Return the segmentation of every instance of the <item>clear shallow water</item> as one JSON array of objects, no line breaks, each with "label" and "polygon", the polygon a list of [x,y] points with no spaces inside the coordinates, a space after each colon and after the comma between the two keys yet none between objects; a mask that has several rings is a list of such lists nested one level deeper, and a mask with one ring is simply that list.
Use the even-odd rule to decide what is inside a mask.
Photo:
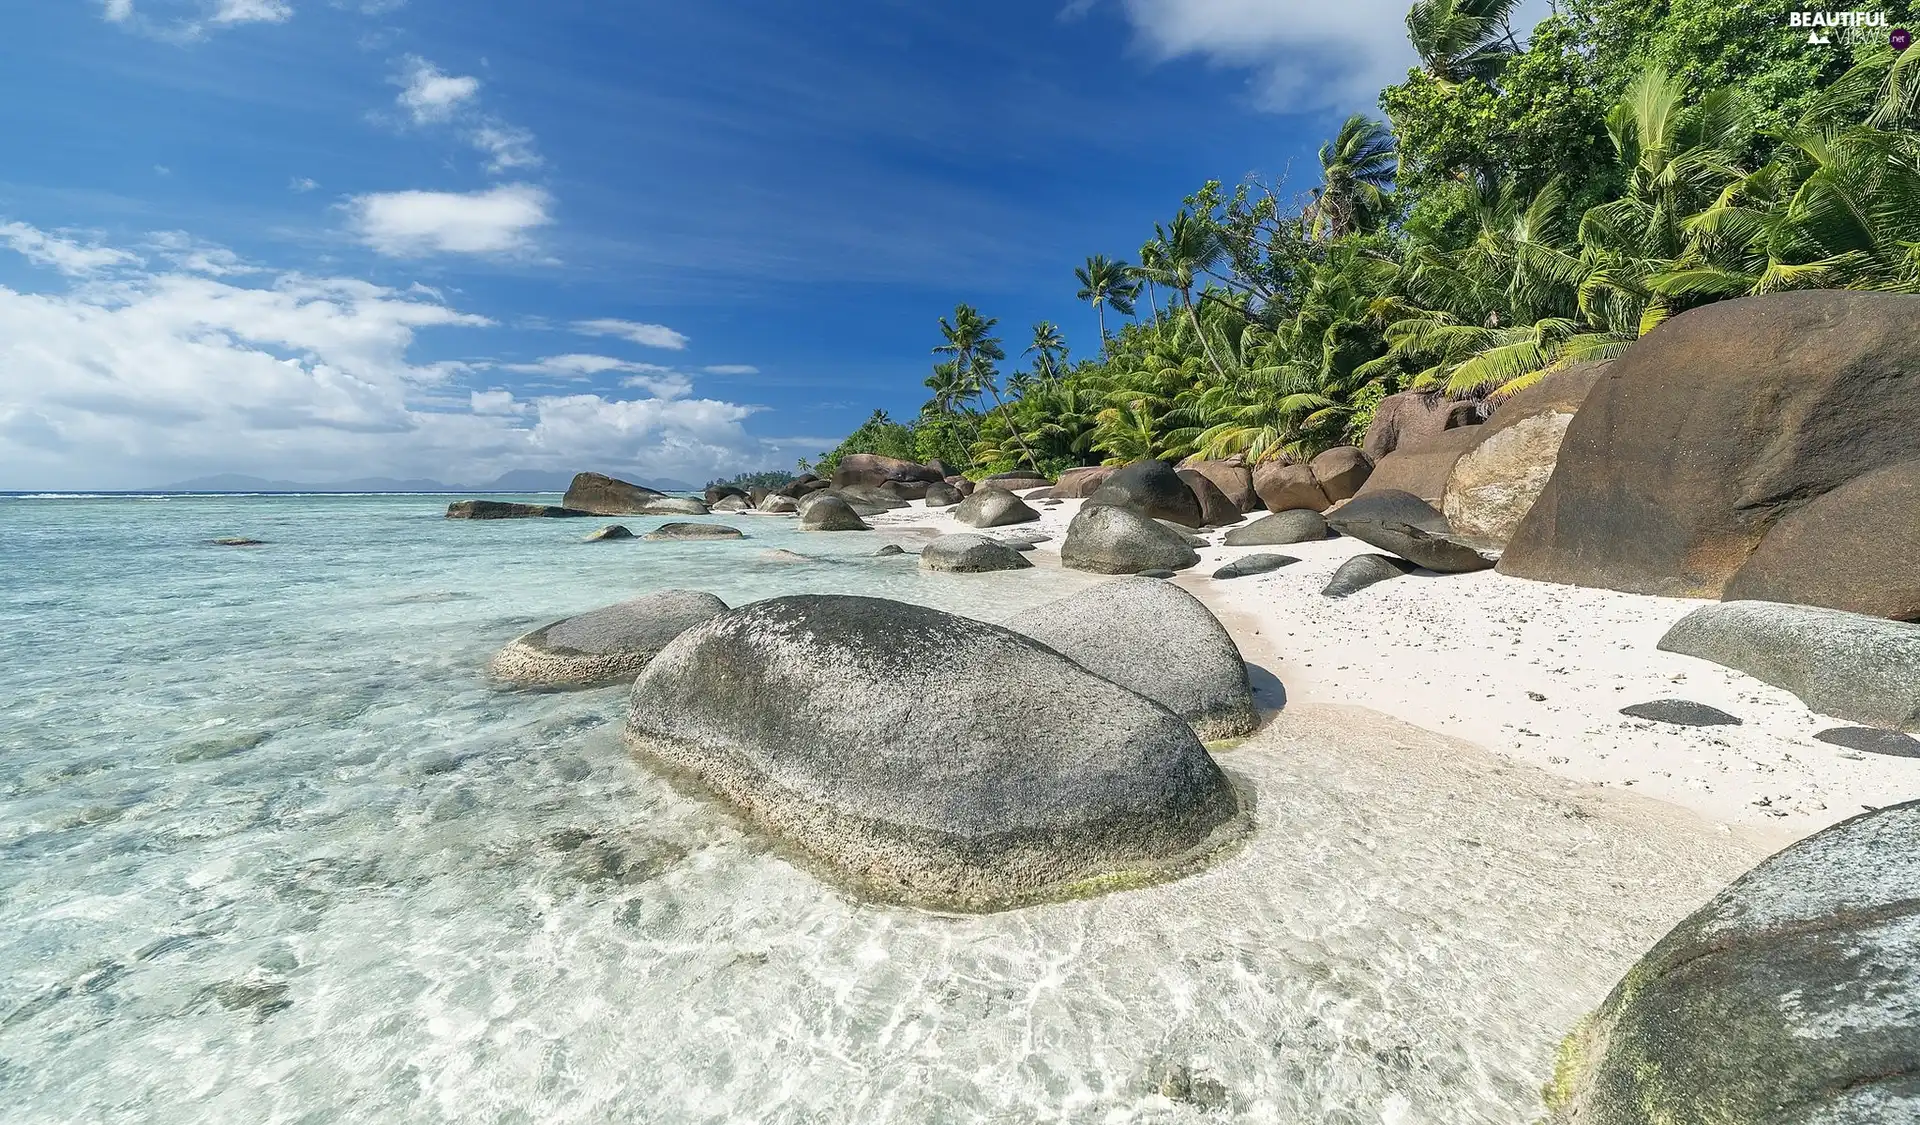
[{"label": "clear shallow water", "polygon": [[[733,604],[795,590],[881,594],[999,619],[1086,581],[1048,570],[986,576],[921,575],[911,559],[868,559],[880,535],[798,535],[782,520],[735,518],[754,539],[736,543],[579,543],[601,521],[443,521],[444,497],[0,499],[0,599],[9,627],[0,664],[0,1098],[8,1121],[562,1122],[1109,1121],[1495,1122],[1529,1120],[1554,1039],[1668,923],[1740,866],[1712,846],[1588,817],[1510,777],[1404,775],[1390,759],[1326,761],[1320,727],[1222,760],[1259,798],[1260,833],[1238,856],[1203,876],[1145,891],[982,918],[946,918],[854,902],[781,859],[714,808],[667,787],[620,749],[621,690],[559,695],[496,694],[478,672],[498,644],[548,619],[669,585],[709,589]],[[260,549],[206,546],[219,534],[267,539]],[[780,546],[824,558],[809,564],[761,560]],[[621,519],[638,533],[664,520]]]}]

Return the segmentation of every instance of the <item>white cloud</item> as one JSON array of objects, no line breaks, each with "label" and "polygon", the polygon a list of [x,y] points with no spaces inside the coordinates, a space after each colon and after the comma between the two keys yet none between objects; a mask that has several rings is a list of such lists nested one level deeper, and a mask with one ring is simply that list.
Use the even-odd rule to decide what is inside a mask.
[{"label": "white cloud", "polygon": [[570,379],[582,379],[608,372],[628,373],[619,383],[625,387],[644,389],[661,398],[680,398],[692,393],[692,381],[688,375],[673,368],[649,363],[624,360],[604,355],[576,353],[547,357],[532,363],[503,364],[501,368],[512,372]]},{"label": "white cloud", "polygon": [[0,223],[0,242],[37,265],[51,267],[71,276],[85,276],[118,267],[138,264],[141,260],[135,255],[118,249],[93,245],[83,245],[73,240],[53,235],[19,222]]},{"label": "white cloud", "polygon": [[683,350],[689,342],[685,335],[664,325],[608,318],[574,321],[574,331],[587,335],[620,337],[645,346],[674,350]]},{"label": "white cloud", "polygon": [[551,197],[542,188],[525,184],[511,184],[471,193],[404,191],[355,196],[347,206],[352,227],[366,245],[385,256],[403,257],[440,253],[496,254],[523,251],[531,246],[530,232],[551,222]]},{"label": "white cloud", "polygon": [[407,111],[415,124],[448,121],[457,109],[477,96],[480,85],[479,79],[469,76],[450,76],[420,56],[407,56],[405,73],[399,81],[403,88],[397,99],[398,104]]},{"label": "white cloud", "polygon": [[488,156],[488,172],[496,174],[515,168],[536,167],[544,162],[534,149],[534,136],[530,131],[495,121],[488,121],[475,128],[470,135],[471,144]]},{"label": "white cloud", "polygon": [[759,374],[759,370],[756,366],[741,364],[727,364],[725,365],[712,365],[706,366],[701,369],[704,373],[726,376],[743,376]]},{"label": "white cloud", "polygon": [[305,193],[314,190],[320,186],[317,181],[306,177],[295,177],[289,181],[289,190],[298,193]]},{"label": "white cloud", "polygon": [[[654,394],[630,398],[604,394],[529,395],[523,388],[463,386],[476,371],[496,363],[425,362],[412,355],[422,332],[475,332],[493,322],[449,307],[425,293],[345,278],[269,272],[254,285],[180,271],[128,268],[115,274],[81,277],[67,291],[31,292],[0,286],[0,488],[127,488],[224,471],[320,482],[373,474],[480,482],[512,468],[575,469],[586,467],[697,479],[791,460],[790,443],[753,438],[741,427],[752,406],[692,397],[684,376],[647,369],[632,376]],[[65,241],[28,227],[11,228],[7,245],[38,247]]]},{"label": "white cloud", "polygon": [[134,15],[133,0],[104,0],[103,7],[103,18],[110,22],[125,22]]},{"label": "white cloud", "polygon": [[286,0],[219,0],[211,19],[215,24],[234,24],[258,22],[275,23],[284,22],[293,16],[293,8]]},{"label": "white cloud", "polygon": [[1403,29],[1409,0],[1346,0],[1340,3],[1287,4],[1268,0],[1122,0],[1122,7],[1144,49],[1163,60],[1197,55],[1219,65],[1252,69],[1256,75],[1254,96],[1267,109],[1304,111],[1328,108],[1369,108],[1381,86],[1400,80],[1415,59]]}]

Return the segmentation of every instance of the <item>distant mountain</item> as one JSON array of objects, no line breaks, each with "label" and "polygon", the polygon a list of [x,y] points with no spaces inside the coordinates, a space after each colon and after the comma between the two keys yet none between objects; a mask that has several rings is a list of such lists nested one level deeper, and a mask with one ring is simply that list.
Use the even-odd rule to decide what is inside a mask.
[{"label": "distant mountain", "polygon": [[[571,472],[536,470],[514,470],[484,484],[452,485],[428,478],[406,479],[375,477],[319,484],[270,479],[240,474],[217,474],[160,486],[153,491],[169,492],[350,493],[409,492],[466,493],[564,493],[574,476]],[[673,478],[654,478],[634,481],[663,492],[688,492],[697,490],[696,486]]]}]

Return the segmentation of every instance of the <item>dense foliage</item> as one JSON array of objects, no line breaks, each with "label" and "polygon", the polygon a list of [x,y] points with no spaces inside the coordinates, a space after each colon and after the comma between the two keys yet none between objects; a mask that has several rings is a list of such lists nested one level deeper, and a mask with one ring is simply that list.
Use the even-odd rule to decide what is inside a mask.
[{"label": "dense foliage", "polygon": [[[1508,22],[1517,0],[1418,0],[1406,21],[1421,66],[1380,96],[1386,122],[1355,114],[1319,151],[1319,183],[1295,197],[1268,183],[1205,184],[1140,248],[1137,264],[1096,254],[1074,271],[1079,297],[1095,307],[1101,334],[1098,356],[1071,361],[1057,326],[1039,323],[1012,374],[994,320],[965,304],[943,320],[928,403],[908,424],[877,414],[822,463],[856,450],[971,465],[976,473],[1191,455],[1303,456],[1358,438],[1384,395],[1415,388],[1460,398],[1497,398],[1573,361],[1611,356],[1671,315],[1704,302],[1802,287],[1920,291],[1920,49],[1896,55],[1882,27],[1814,45],[1789,30],[1787,0],[1571,0],[1521,43]],[[1914,3],[1888,5],[1890,25],[1911,25]]]}]

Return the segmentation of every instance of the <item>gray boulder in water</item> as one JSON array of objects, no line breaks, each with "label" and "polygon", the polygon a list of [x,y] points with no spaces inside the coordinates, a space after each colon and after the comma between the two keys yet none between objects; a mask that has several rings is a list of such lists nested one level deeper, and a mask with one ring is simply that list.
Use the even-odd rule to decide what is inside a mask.
[{"label": "gray boulder in water", "polygon": [[1284,545],[1325,540],[1329,529],[1326,520],[1319,512],[1311,509],[1294,509],[1264,516],[1244,526],[1228,530],[1222,542],[1227,546],[1253,546]]},{"label": "gray boulder in water", "polygon": [[984,483],[972,494],[961,501],[952,513],[955,520],[973,527],[986,528],[1039,520],[1039,513],[1014,494],[989,483]]},{"label": "gray boulder in water", "polygon": [[921,551],[919,567],[929,570],[965,573],[979,573],[1030,568],[1034,565],[1012,546],[982,535],[962,533],[941,536],[927,543]]},{"label": "gray boulder in water", "polygon": [[1129,507],[1104,505],[1083,507],[1072,520],[1061,549],[1061,563],[1068,568],[1110,574],[1131,574],[1154,569],[1180,570],[1197,564],[1200,556],[1179,535]]},{"label": "gray boulder in water", "polygon": [[1460,573],[1493,568],[1495,562],[1453,537],[1444,516],[1429,504],[1407,492],[1387,489],[1356,496],[1327,519],[1333,529],[1439,573]]},{"label": "gray boulder in water", "polygon": [[745,536],[738,528],[715,523],[668,522],[645,534],[644,539],[659,541],[664,540],[695,541],[741,539]]},{"label": "gray boulder in water", "polygon": [[635,510],[635,514],[648,515],[664,515],[683,514],[702,515],[710,513],[705,501],[684,497],[662,496],[646,501]]},{"label": "gray boulder in water", "polygon": [[868,526],[844,499],[825,493],[815,493],[808,497],[808,502],[800,511],[800,531],[850,531],[871,530]]},{"label": "gray boulder in water", "polygon": [[594,532],[586,537],[586,541],[608,541],[629,539],[634,538],[632,531],[623,525],[617,524],[610,524]]},{"label": "gray boulder in water", "polygon": [[1705,659],[1746,673],[1798,696],[1811,710],[1855,722],[1897,729],[1920,730],[1920,624],[1894,621],[1837,610],[1759,601],[1735,601],[1704,606],[1679,619],[1658,642],[1661,649]]},{"label": "gray boulder in water", "polygon": [[494,656],[487,671],[496,682],[509,687],[556,690],[598,687],[633,678],[653,656],[688,628],[727,610],[725,603],[713,594],[684,590],[667,590],[553,622],[514,640]]},{"label": "gray boulder in water", "polygon": [[1365,554],[1350,558],[1335,571],[1322,591],[1323,596],[1335,598],[1344,597],[1380,582],[1399,577],[1417,568],[1412,562],[1396,557],[1374,554]]},{"label": "gray boulder in water", "polygon": [[1766,860],[1672,930],[1626,974],[1597,1012],[1566,1038],[1547,1097],[1553,1121],[1569,1125],[1888,1125],[1920,1118],[1920,801],[1859,815],[1790,846]]},{"label": "gray boulder in water", "polygon": [[565,507],[485,500],[465,500],[449,504],[445,518],[480,520],[526,518],[571,518],[588,516],[595,513]]},{"label": "gray boulder in water", "polygon": [[1228,632],[1204,605],[1179,586],[1141,575],[1105,582],[1022,614],[1015,628],[1101,676],[1168,708],[1188,722],[1203,741],[1233,737],[1250,733],[1258,724],[1245,662]]},{"label": "gray boulder in water", "polygon": [[942,909],[982,911],[1136,885],[1187,871],[1245,829],[1234,789],[1180,718],[1046,647],[1007,629],[917,606],[866,597],[803,595],[758,601],[692,628],[656,657],[633,686],[627,724],[629,746],[704,784],[748,819],[825,864],[839,878],[885,899]]}]

